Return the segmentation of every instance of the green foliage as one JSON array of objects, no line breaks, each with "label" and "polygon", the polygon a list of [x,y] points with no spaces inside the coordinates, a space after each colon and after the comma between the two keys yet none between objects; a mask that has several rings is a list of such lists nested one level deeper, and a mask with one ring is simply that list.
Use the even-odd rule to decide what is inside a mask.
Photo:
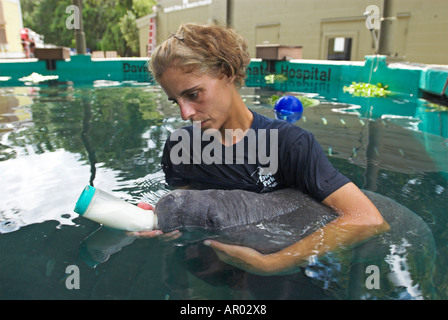
[{"label": "green foliage", "polygon": [[132,11],[128,10],[126,14],[121,18],[119,23],[121,34],[122,32],[123,37],[126,41],[127,45],[131,51],[136,52],[139,50],[139,36],[137,27],[135,14]]},{"label": "green foliage", "polygon": [[72,1],[68,0],[25,0],[21,2],[24,27],[30,28],[36,32],[45,36],[45,43],[52,43],[63,46],[70,46],[73,38],[73,31],[66,28],[65,21],[68,15],[65,11],[67,6],[72,5]]},{"label": "green foliage", "polygon": [[427,108],[426,111],[429,112],[448,112],[448,106],[438,104],[429,102],[425,104]]},{"label": "green foliage", "polygon": [[[86,38],[86,46],[93,51],[117,51],[120,56],[129,56],[138,55],[139,48],[138,35],[138,31],[135,20],[141,17],[152,13],[152,9],[155,4],[155,0],[83,0],[83,27]],[[66,13],[66,8],[74,3],[70,0],[22,0],[21,3],[24,27],[28,27],[38,33],[44,35],[46,44],[54,44],[59,46],[74,47],[74,30],[66,28],[66,20],[71,13]]]},{"label": "green foliage", "polygon": [[384,86],[383,84],[379,83],[376,85],[371,84],[362,82],[352,82],[351,86],[344,86],[343,89],[344,93],[347,92],[353,96],[362,97],[384,97],[389,96],[391,92],[387,90],[388,86]]},{"label": "green foliage", "polygon": [[265,80],[267,84],[280,83],[282,83],[288,80],[288,77],[282,74],[273,74],[265,76]]},{"label": "green foliage", "polygon": [[132,3],[132,10],[136,16],[138,18],[139,18],[152,13],[153,12],[153,8],[156,4],[156,0],[133,0]]}]

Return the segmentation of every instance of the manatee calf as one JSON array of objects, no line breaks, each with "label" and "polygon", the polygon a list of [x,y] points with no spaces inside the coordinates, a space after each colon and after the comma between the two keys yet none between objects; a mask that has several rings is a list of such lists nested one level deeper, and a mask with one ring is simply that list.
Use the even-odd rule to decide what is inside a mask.
[{"label": "manatee calf", "polygon": [[186,235],[190,241],[211,236],[219,237],[221,241],[248,246],[265,253],[275,252],[291,244],[329,222],[337,217],[333,210],[319,203],[307,195],[292,189],[285,189],[268,193],[257,193],[240,190],[191,190],[177,189],[160,198],[154,210],[158,220],[158,228],[165,232],[176,230],[183,230],[188,231]]},{"label": "manatee calf", "polygon": [[[261,194],[239,190],[187,190],[179,189],[164,195],[156,205],[155,212],[158,218],[158,228],[165,232],[179,229],[184,232],[182,241],[192,242],[209,237],[216,237],[219,241],[247,246],[264,253],[276,252],[296,242],[336,218],[337,214],[329,208],[297,190],[287,189]],[[390,226],[390,230],[365,241],[344,252],[328,254],[311,262],[305,269],[306,274],[324,287],[331,288],[339,297],[355,299],[379,299],[377,298],[420,299],[431,298],[433,289],[431,276],[435,257],[435,242],[431,231],[426,223],[412,211],[391,199],[370,191],[362,190],[376,206]],[[381,272],[376,280],[372,274],[372,283],[367,283],[370,270]]]},{"label": "manatee calf", "polygon": [[[268,193],[257,193],[240,190],[193,190],[177,189],[160,198],[156,205],[155,212],[158,219],[158,228],[165,232],[176,230],[187,230],[193,233],[196,232],[203,237],[214,235],[227,242],[249,246],[264,253],[269,253],[277,251],[301,239],[336,218],[337,214],[331,209],[298,190],[290,189],[284,189]],[[393,242],[401,243],[403,238],[412,242],[412,238],[418,238],[419,247],[424,245],[421,243],[431,242],[432,234],[425,222],[417,215],[405,207],[391,199],[369,191],[363,191],[376,206],[391,227],[390,231],[383,234],[378,237],[383,244]]]}]

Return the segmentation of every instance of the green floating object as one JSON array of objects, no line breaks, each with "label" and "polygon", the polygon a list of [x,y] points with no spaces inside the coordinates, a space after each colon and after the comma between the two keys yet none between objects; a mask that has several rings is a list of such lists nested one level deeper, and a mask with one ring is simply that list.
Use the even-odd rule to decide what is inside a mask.
[{"label": "green floating object", "polygon": [[376,85],[371,84],[362,82],[352,82],[351,86],[343,86],[343,92],[351,94],[352,96],[363,97],[386,97],[391,94],[391,91],[387,90],[389,86],[379,83]]}]

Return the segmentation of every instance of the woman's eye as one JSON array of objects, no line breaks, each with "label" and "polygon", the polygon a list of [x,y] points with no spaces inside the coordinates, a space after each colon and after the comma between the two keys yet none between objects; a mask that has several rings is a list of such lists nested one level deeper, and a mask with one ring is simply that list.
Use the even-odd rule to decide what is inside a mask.
[{"label": "woman's eye", "polygon": [[197,99],[198,95],[198,92],[193,92],[189,94],[189,98],[192,100],[193,100]]}]

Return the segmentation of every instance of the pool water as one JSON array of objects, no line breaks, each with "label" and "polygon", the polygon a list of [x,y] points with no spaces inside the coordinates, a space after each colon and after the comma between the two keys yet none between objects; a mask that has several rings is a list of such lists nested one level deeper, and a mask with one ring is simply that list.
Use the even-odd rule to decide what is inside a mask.
[{"label": "pool water", "polygon": [[[167,134],[187,123],[181,120],[177,107],[168,102],[160,89],[146,84],[97,82],[92,86],[59,85],[0,88],[0,299],[243,299],[448,299],[448,293],[448,231],[447,205],[448,201],[448,145],[446,136],[424,129],[419,119],[400,115],[399,108],[425,108],[416,101],[398,100],[390,102],[395,108],[385,117],[375,113],[376,99],[369,99],[368,106],[339,103],[325,97],[315,96],[322,104],[305,110],[304,116],[297,124],[314,133],[333,165],[362,188],[374,191],[394,200],[415,212],[429,228],[431,237],[424,240],[425,252],[414,246],[422,235],[389,246],[387,256],[363,258],[356,249],[350,248],[315,259],[301,273],[287,276],[262,277],[248,274],[219,261],[210,249],[199,243],[184,244],[153,239],[138,239],[79,217],[73,212],[74,205],[84,186],[91,183],[104,190],[135,204],[142,200],[153,204],[168,190],[159,164]],[[273,118],[272,106],[268,104],[269,96],[280,93],[258,88],[242,88],[241,92],[247,104],[255,111]],[[378,287],[369,286],[373,278],[369,278],[371,268],[378,270]]]}]

